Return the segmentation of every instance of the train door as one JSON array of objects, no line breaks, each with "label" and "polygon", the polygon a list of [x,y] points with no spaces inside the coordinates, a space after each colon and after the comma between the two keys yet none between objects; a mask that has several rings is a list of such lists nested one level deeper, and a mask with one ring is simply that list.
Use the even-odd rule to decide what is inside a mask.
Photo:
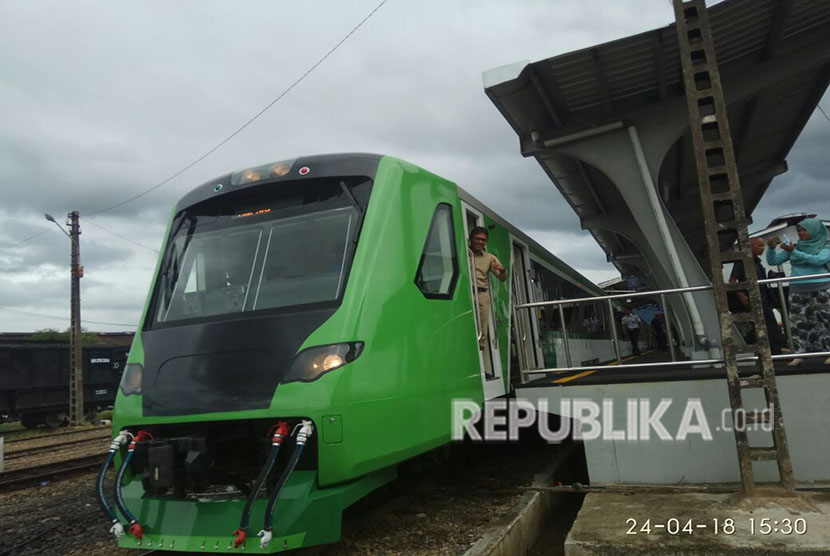
[{"label": "train door", "polygon": [[[499,350],[494,311],[494,305],[492,301],[492,287],[487,287],[486,295],[490,296],[490,305],[487,316],[479,314],[479,305],[477,301],[480,293],[476,284],[473,253],[468,244],[467,257],[471,279],[470,283],[474,309],[476,313],[476,331],[479,341],[484,344],[478,351],[484,398],[489,399],[503,395],[506,391],[502,371],[501,358]],[[469,238],[469,231],[477,226],[484,226],[483,214],[462,202],[462,207],[464,211],[464,228],[465,238]],[[487,324],[487,332],[485,335],[481,325],[485,320]],[[486,341],[480,340],[484,334]],[[492,286],[492,279],[488,277],[491,286]]]},{"label": "train door", "polygon": [[[562,336],[561,325],[557,309],[551,306],[545,306],[538,309],[533,321],[537,326],[538,335],[542,358],[540,368],[550,368],[557,367],[557,338]],[[531,296],[533,302],[556,300],[563,298],[561,285],[561,280],[552,269],[541,260],[535,257],[530,257],[530,269],[532,277]]]},{"label": "train door", "polygon": [[528,249],[526,244],[511,236],[511,303],[513,307],[511,332],[513,345],[515,349],[518,369],[511,369],[511,383],[521,383],[521,370],[535,369],[542,368],[542,354],[539,345],[537,324],[532,317],[531,309],[515,309],[516,305],[527,303],[533,301],[529,285],[530,278]]}]

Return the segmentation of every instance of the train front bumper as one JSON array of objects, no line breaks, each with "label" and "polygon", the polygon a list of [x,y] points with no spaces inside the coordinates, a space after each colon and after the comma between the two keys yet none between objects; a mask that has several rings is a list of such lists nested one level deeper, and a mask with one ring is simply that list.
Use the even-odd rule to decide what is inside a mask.
[{"label": "train front bumper", "polygon": [[141,540],[129,535],[117,541],[120,547],[131,548],[222,553],[237,553],[270,554],[303,547],[334,542],[340,539],[342,511],[372,491],[395,478],[397,472],[393,466],[364,476],[350,482],[325,488],[317,487],[317,471],[296,470],[287,481],[276,507],[272,542],[262,549],[257,533],[262,529],[267,498],[262,497],[255,501],[246,540],[239,548],[235,548],[233,532],[238,526],[245,502],[244,498],[228,500],[200,500],[145,497],[141,481],[136,478],[123,487],[123,498],[144,529],[145,534]]}]

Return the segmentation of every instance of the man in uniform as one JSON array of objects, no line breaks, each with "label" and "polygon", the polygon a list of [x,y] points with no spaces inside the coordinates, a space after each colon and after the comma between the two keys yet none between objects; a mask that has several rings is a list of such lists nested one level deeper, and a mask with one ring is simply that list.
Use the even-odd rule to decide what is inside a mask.
[{"label": "man in uniform", "polygon": [[489,231],[483,227],[474,227],[470,233],[470,247],[474,255],[475,278],[477,297],[481,322],[482,337],[479,342],[480,349],[484,349],[488,340],[488,326],[491,303],[489,273],[493,273],[501,282],[506,280],[506,269],[493,254],[486,252],[486,247],[489,237]]},{"label": "man in uniform", "polygon": [[640,329],[642,322],[641,318],[637,314],[632,311],[631,307],[625,306],[623,309],[623,316],[621,320],[625,333],[631,342],[633,355],[640,355],[639,342]]},{"label": "man in uniform", "polygon": [[[777,319],[774,314],[773,309],[778,303],[775,292],[766,285],[759,285],[762,304],[762,310],[767,330],[772,355],[782,354],[781,349],[784,343]],[[750,239],[750,246],[754,261],[758,281],[764,279],[766,271],[759,256],[763,254],[765,247],[765,243],[762,237],[755,237]],[[748,295],[743,291],[736,291],[729,299],[731,312],[736,313],[749,311],[751,304]],[[742,265],[737,263],[733,267],[729,280],[730,282],[745,281],[746,275]],[[741,330],[747,342],[753,344],[756,340],[754,330]]]}]

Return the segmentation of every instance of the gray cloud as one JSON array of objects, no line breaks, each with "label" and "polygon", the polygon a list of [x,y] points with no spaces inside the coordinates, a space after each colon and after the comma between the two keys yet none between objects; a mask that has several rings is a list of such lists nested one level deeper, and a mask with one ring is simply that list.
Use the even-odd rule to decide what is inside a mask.
[{"label": "gray cloud", "polygon": [[[830,219],[830,189],[828,182],[828,170],[827,147],[830,142],[830,122],[817,110],[811,118],[787,159],[789,171],[773,180],[766,194],[752,215],[754,222],[752,229],[762,229],[774,218],[788,213],[803,212],[814,213],[825,219]],[[826,93],[820,104],[827,112],[830,108],[830,97]]]},{"label": "gray cloud", "polygon": [[[0,306],[58,315],[66,314],[68,244],[56,229],[11,250],[2,248],[44,229],[43,211],[61,219],[70,209],[87,213],[120,201],[165,179],[218,143],[290,85],[377,4],[377,0],[292,4],[252,1],[243,6],[221,2],[145,2],[128,11],[122,6],[94,0],[85,3],[7,2],[0,4],[0,224]],[[493,0],[443,3],[432,0],[415,3],[390,0],[373,18],[294,90],[218,152],[170,183],[132,203],[92,219],[99,224],[157,250],[171,207],[180,196],[200,183],[234,169],[305,154],[347,151],[381,152],[407,159],[456,182],[593,279],[602,280],[615,272],[536,162],[520,157],[517,138],[482,90],[481,71],[524,59],[537,60],[667,24],[673,19],[669,0],[579,0],[500,2]],[[82,221],[84,315],[94,320],[129,323],[138,320],[157,255]],[[806,205],[819,206],[809,192],[826,186],[824,152],[830,125],[814,117],[790,158],[791,174],[776,180],[756,213],[756,222]],[[55,323],[0,313],[0,330],[29,329]]]}]

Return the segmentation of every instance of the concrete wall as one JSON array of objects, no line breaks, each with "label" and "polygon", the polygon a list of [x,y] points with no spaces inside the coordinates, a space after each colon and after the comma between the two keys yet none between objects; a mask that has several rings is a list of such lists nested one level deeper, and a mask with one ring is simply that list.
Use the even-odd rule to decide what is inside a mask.
[{"label": "concrete wall", "polygon": [[[557,412],[562,398],[590,399],[601,405],[604,398],[613,400],[613,430],[626,430],[627,399],[649,399],[652,413],[663,398],[673,402],[660,421],[675,438],[688,399],[699,399],[713,439],[706,441],[698,434],[691,434],[685,440],[661,441],[652,430],[650,440],[585,440],[585,447],[591,483],[596,485],[636,483],[661,484],[739,482],[740,477],[727,389],[725,378],[708,380],[595,385],[573,385],[538,388],[520,388],[517,395],[534,402],[545,397],[552,412]],[[800,483],[830,481],[830,421],[827,414],[830,403],[830,374],[778,376],[777,382],[796,481]],[[778,481],[776,462],[753,463],[757,481]],[[759,388],[744,393],[744,404],[746,409],[763,408],[763,394]],[[764,431],[750,431],[749,436],[752,446],[770,445],[771,434]]]}]

